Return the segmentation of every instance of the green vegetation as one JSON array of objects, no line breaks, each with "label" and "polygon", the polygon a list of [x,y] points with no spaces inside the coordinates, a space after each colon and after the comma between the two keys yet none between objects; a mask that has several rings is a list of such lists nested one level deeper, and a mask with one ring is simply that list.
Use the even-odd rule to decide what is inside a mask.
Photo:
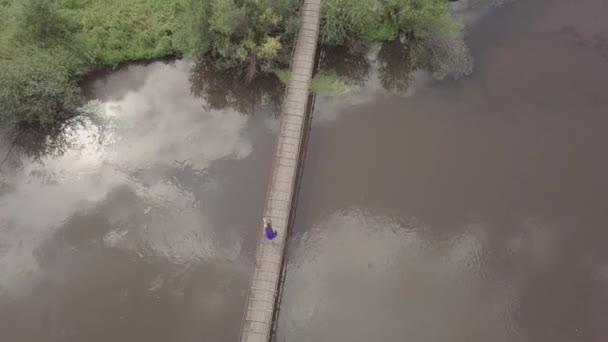
[{"label": "green vegetation", "polygon": [[[0,0],[0,122],[48,122],[74,114],[83,101],[78,82],[85,74],[100,68],[113,68],[126,62],[182,55],[195,60],[213,61],[214,68],[239,72],[252,80],[259,72],[268,73],[287,64],[298,25],[300,0]],[[450,14],[446,0],[323,0],[320,43],[329,46],[333,45],[348,46],[352,51],[363,52],[376,42],[401,41],[403,60],[411,69],[428,68],[438,77],[469,72],[470,66],[461,26]],[[356,88],[355,82],[325,71],[313,80],[312,91],[348,92]],[[388,85],[396,82],[388,78]]]},{"label": "green vegetation", "polygon": [[408,52],[404,57],[404,63],[412,62],[418,68],[429,68],[438,79],[450,75],[466,74],[470,72],[471,64],[468,51],[464,43],[463,25],[452,17],[446,0],[324,0],[323,4],[320,37],[321,43],[331,45],[347,45],[354,49],[366,48],[370,44],[376,42],[390,42],[401,36],[408,47]]},{"label": "green vegetation", "polygon": [[82,60],[71,51],[71,46],[67,43],[70,35],[68,23],[49,3],[42,0],[31,0],[18,5],[8,2],[1,3],[2,21],[0,39],[4,45],[0,58],[0,120],[4,122],[16,122],[20,121],[50,123],[57,117],[68,117],[81,103],[80,90],[75,76],[84,71]]},{"label": "green vegetation", "polygon": [[352,80],[343,76],[338,75],[334,72],[321,71],[314,76],[311,82],[311,91],[316,94],[328,93],[331,94],[346,94],[351,93],[359,89],[358,85]]},{"label": "green vegetation", "polygon": [[[315,75],[311,81],[310,90],[315,94],[334,94],[332,95],[348,94],[358,90],[359,88],[355,81],[347,77],[338,75],[335,71],[320,71]],[[282,69],[275,69],[274,72],[277,77],[285,84],[289,81],[290,74],[288,70]]]},{"label": "green vegetation", "polygon": [[49,123],[58,118],[65,118],[75,114],[77,108],[84,103],[78,83],[82,76],[96,69],[116,66],[127,61],[148,60],[176,54],[173,42],[173,35],[176,29],[178,18],[183,9],[179,0],[0,0],[0,101],[0,123],[22,122]]},{"label": "green vegetation", "polygon": [[178,47],[188,56],[199,58],[209,56],[216,60],[219,67],[228,68],[246,66],[246,72],[249,79],[253,78],[259,69],[270,71],[276,62],[285,62],[298,26],[298,18],[299,0],[185,0],[187,8],[182,25],[176,41]]},{"label": "green vegetation", "polygon": [[178,18],[184,10],[179,1],[169,0],[65,0],[62,12],[67,17],[74,18],[74,44],[99,66],[115,66],[126,61],[147,60],[173,55],[179,52],[174,48],[173,35],[177,28]]},{"label": "green vegetation", "polygon": [[22,121],[47,123],[53,121],[55,117],[69,117],[81,104],[80,90],[73,76],[73,72],[64,61],[70,61],[70,56],[65,51],[52,49],[38,50],[28,48],[19,51],[23,54],[23,58],[2,61],[0,65],[0,114],[3,120],[11,122]]}]

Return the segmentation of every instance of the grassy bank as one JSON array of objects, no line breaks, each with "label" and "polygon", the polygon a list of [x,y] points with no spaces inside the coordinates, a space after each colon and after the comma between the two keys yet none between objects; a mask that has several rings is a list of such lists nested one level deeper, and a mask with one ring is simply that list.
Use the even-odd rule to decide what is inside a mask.
[{"label": "grassy bank", "polygon": [[23,121],[46,123],[75,114],[84,101],[77,83],[82,76],[94,70],[113,67],[129,61],[150,60],[180,53],[172,44],[178,17],[184,11],[180,0],[5,0],[0,2],[0,95],[0,121],[7,123]]},{"label": "grassy bank", "polygon": [[[83,102],[78,83],[82,76],[96,69],[111,68],[129,61],[150,60],[173,55],[182,55],[195,60],[213,60],[217,68],[239,69],[251,79],[259,72],[270,72],[288,61],[298,22],[299,0],[13,0],[0,0],[0,121],[4,123],[24,121],[45,123],[74,114]],[[404,62],[432,70],[439,78],[466,68],[468,54],[462,38],[462,27],[451,17],[446,0],[323,0],[320,44],[346,46],[352,50],[363,52],[371,43],[400,39],[405,47]],[[316,90],[327,88],[343,89],[350,87],[349,82],[330,74],[322,75],[313,84]]]}]

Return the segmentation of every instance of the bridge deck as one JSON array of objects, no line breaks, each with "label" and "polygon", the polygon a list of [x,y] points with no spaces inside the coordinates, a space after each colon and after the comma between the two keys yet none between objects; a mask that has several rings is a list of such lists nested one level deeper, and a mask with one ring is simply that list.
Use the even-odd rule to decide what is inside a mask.
[{"label": "bridge deck", "polygon": [[[300,25],[291,66],[291,72],[282,109],[281,122],[269,190],[266,201],[265,217],[271,219],[273,227],[278,231],[278,237],[270,242],[262,235],[258,244],[254,274],[249,291],[241,333],[240,342],[270,342],[274,313],[277,305],[285,243],[294,194],[300,149],[304,136],[304,128],[309,92],[317,45],[320,15],[321,0],[303,0]],[[255,222],[258,227],[262,230],[262,222]]]}]

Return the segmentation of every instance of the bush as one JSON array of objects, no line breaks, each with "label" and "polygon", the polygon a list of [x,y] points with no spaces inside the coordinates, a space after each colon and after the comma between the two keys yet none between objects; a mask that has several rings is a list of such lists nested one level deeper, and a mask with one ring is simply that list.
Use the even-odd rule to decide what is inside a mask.
[{"label": "bush", "polygon": [[90,69],[79,55],[71,40],[73,27],[63,14],[55,1],[41,0],[22,0],[0,6],[13,19],[2,22],[0,34],[4,53],[0,54],[0,122],[26,122],[49,123],[57,118],[72,116],[83,99],[76,79]]},{"label": "bush", "polygon": [[21,6],[21,10],[18,14],[18,19],[17,23],[18,27],[18,33],[17,38],[25,42],[37,44],[45,46],[59,44],[63,43],[69,35],[69,22],[60,14],[53,0],[24,0]]},{"label": "bush", "polygon": [[341,76],[334,72],[330,71],[323,71],[316,74],[311,81],[311,91],[316,94],[346,94],[351,93],[358,90],[359,88],[355,82],[348,78]]},{"label": "bush", "polygon": [[400,33],[405,34],[410,38],[410,57],[413,64],[416,68],[429,68],[437,78],[442,78],[448,75],[461,76],[469,73],[472,69],[471,57],[464,41],[463,25],[451,15],[447,1],[443,0],[380,0],[384,9],[383,21],[398,28]]},{"label": "bush", "polygon": [[379,25],[375,27],[369,29],[366,33],[366,40],[374,42],[390,42],[396,40],[399,34],[397,27],[388,22],[384,22]]},{"label": "bush", "polygon": [[15,25],[14,21],[15,15],[13,7],[8,3],[4,3],[0,0],[0,59],[6,58],[12,54],[12,45],[11,40],[14,35]]},{"label": "bush", "polygon": [[430,26],[429,35],[425,40],[419,39],[414,45],[412,51],[412,60],[417,67],[425,67],[432,71],[433,75],[439,79],[449,76],[457,78],[470,74],[473,69],[473,60],[465,41],[460,27],[453,28],[452,24],[443,26],[440,21]]},{"label": "bush", "polygon": [[176,38],[177,45],[188,55],[199,59],[205,56],[210,56],[219,62],[218,66],[226,69],[247,65],[250,77],[260,68],[267,71],[272,69],[274,63],[280,60],[292,45],[297,21],[298,0],[269,0],[247,1],[223,0],[187,0],[185,17]]},{"label": "bush", "polygon": [[446,0],[323,0],[320,37],[321,43],[329,45],[346,45],[357,50],[374,42],[390,42],[401,36],[408,37],[406,53],[403,57],[403,63],[419,68],[429,68],[438,79],[448,75],[459,76],[469,74],[472,69],[471,57],[464,41],[463,26],[451,14]]},{"label": "bush", "polygon": [[82,104],[82,99],[78,85],[73,76],[73,71],[63,62],[70,58],[69,52],[59,50],[45,50],[29,48],[20,50],[18,58],[0,60],[0,120],[4,123],[21,121],[47,123],[54,121],[56,117],[68,117],[75,113],[77,108]]},{"label": "bush", "polygon": [[[321,71],[314,76],[311,81],[310,88],[311,92],[315,94],[326,94],[337,95],[348,94],[360,89],[359,88],[355,81],[347,77],[339,75],[333,71]],[[275,69],[273,71],[275,75],[282,83],[286,84],[289,82],[290,72],[285,69]]]}]

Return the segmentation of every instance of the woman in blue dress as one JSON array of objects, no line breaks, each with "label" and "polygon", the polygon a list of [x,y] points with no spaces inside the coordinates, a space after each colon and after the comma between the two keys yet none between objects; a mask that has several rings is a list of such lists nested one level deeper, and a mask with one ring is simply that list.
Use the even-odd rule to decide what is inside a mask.
[{"label": "woman in blue dress", "polygon": [[272,228],[272,223],[270,219],[263,218],[264,229],[266,237],[268,240],[272,240],[277,237],[278,233],[277,231]]}]

